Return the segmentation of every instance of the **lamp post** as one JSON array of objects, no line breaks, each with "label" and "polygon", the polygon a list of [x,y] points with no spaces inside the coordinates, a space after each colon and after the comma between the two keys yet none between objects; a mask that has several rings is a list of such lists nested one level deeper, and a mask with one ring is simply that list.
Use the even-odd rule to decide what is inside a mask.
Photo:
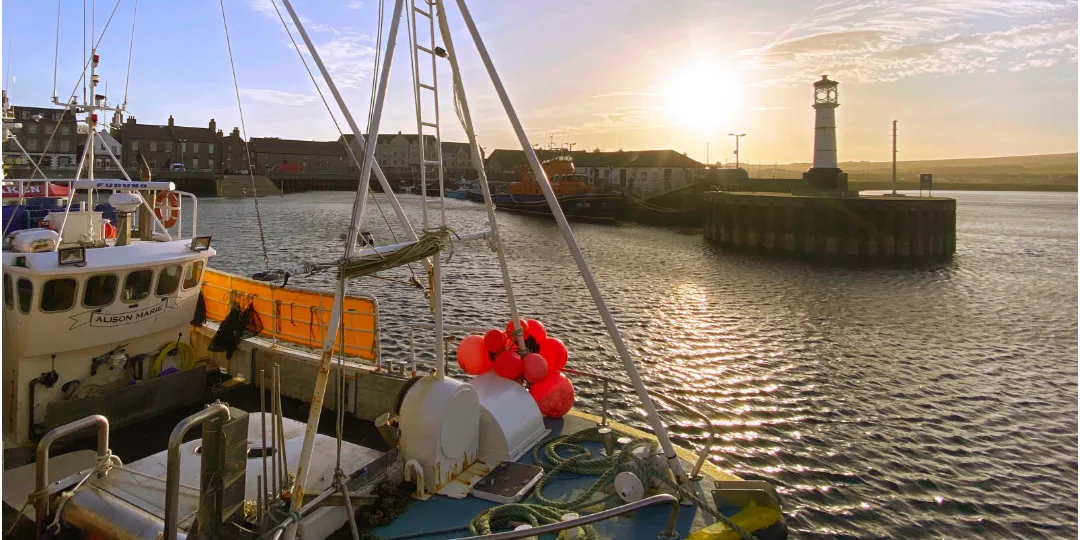
[{"label": "lamp post", "polygon": [[186,149],[186,145],[187,139],[177,139],[180,143],[181,155],[181,164],[184,169],[186,169],[186,163],[185,159]]},{"label": "lamp post", "polygon": [[729,136],[735,137],[735,145],[736,147],[734,153],[736,157],[736,168],[739,169],[739,142],[740,138],[746,136],[745,132],[741,134],[729,133]]}]

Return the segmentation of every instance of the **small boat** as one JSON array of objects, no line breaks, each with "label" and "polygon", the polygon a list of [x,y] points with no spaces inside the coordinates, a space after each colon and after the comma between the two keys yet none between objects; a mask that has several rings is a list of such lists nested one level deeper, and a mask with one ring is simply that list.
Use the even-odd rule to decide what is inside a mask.
[{"label": "small boat", "polygon": [[477,183],[473,183],[469,190],[467,198],[472,202],[483,203],[484,201],[483,194],[481,186]]},{"label": "small boat", "polygon": [[[573,220],[606,223],[612,223],[616,220],[624,199],[623,195],[616,193],[598,193],[590,184],[588,176],[577,173],[570,155],[564,155],[545,161],[542,165],[561,208],[566,217]],[[517,213],[544,216],[552,216],[552,212],[534,176],[527,166],[521,166],[517,169],[522,178],[517,182],[510,185],[509,193],[492,195],[494,204],[500,209]]]},{"label": "small boat", "polygon": [[458,189],[447,191],[444,193],[445,197],[454,199],[465,200],[467,199],[470,191],[470,183],[464,179],[460,179],[458,185]]}]

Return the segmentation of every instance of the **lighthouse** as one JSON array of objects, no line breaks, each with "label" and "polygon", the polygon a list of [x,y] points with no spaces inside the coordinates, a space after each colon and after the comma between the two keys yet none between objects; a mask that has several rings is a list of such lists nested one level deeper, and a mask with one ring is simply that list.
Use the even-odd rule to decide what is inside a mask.
[{"label": "lighthouse", "polygon": [[803,176],[812,189],[847,192],[847,175],[838,167],[837,154],[835,111],[838,106],[838,82],[828,79],[827,75],[823,75],[821,79],[813,84],[814,90],[815,130],[813,163],[812,168],[805,172]]}]

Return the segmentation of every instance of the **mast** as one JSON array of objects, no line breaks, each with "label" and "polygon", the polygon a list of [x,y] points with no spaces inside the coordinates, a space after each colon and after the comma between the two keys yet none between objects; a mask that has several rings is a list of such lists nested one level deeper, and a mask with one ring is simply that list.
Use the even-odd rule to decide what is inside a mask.
[{"label": "mast", "polygon": [[547,176],[528,138],[481,38],[464,0],[457,0],[457,4],[474,43],[521,145],[529,164],[585,282],[619,354],[627,374],[631,380],[672,471],[680,483],[686,483],[688,480],[664,426],[648,393],[626,345],[576,241]]},{"label": "mast", "polygon": [[[302,448],[297,467],[291,497],[292,510],[298,513],[303,504],[306,481],[315,439],[322,410],[331,367],[335,340],[338,333],[335,329],[340,325],[347,279],[339,275],[331,315],[323,345]],[[403,4],[405,0],[396,0],[391,22],[387,45],[376,92],[375,105],[368,126],[368,136],[377,141],[379,127]],[[355,197],[345,250],[345,259],[352,257],[355,251],[367,193],[373,168],[375,144],[366,144],[361,176]],[[306,36],[302,22],[296,14],[289,0],[282,0],[298,30],[302,33],[310,49],[314,50]],[[285,539],[290,540],[295,538],[297,525],[295,521],[286,528]]]}]

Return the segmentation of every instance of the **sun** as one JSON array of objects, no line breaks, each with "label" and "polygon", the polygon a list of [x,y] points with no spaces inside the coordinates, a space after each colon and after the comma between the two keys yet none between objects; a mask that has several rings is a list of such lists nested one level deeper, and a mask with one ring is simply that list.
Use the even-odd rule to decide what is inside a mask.
[{"label": "sun", "polygon": [[663,85],[661,111],[668,121],[675,126],[692,129],[701,133],[710,133],[730,128],[743,105],[742,85],[732,71],[716,63],[700,61],[690,63],[675,71],[666,84]]}]

